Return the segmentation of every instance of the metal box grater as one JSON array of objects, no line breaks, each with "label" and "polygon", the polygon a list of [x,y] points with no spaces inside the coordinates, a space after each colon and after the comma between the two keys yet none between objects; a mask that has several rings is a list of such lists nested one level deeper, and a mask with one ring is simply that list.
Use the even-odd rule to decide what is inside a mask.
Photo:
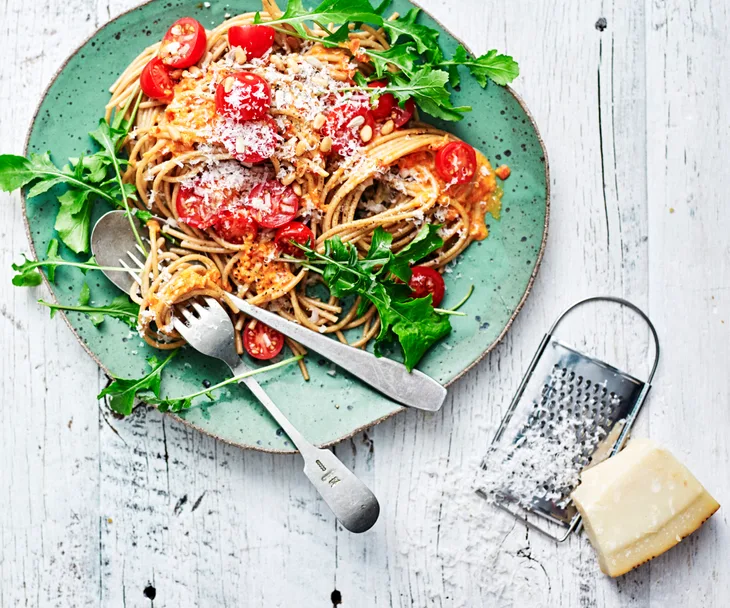
[{"label": "metal box grater", "polygon": [[[561,314],[544,337],[492,441],[492,452],[498,447],[505,447],[513,460],[511,471],[527,480],[535,479],[534,490],[527,504],[506,490],[496,492],[496,504],[533,528],[559,541],[563,541],[580,526],[580,516],[568,497],[578,483],[566,483],[566,479],[577,480],[581,471],[615,454],[622,448],[639,411],[650,389],[659,359],[659,342],[655,328],[645,313],[628,301],[610,296],[596,296],[578,302]],[[554,337],[555,331],[562,320],[577,307],[595,301],[613,302],[632,309],[648,324],[655,343],[655,358],[647,382],[642,381],[615,367],[581,352]],[[534,471],[534,464],[521,464],[520,455],[532,438],[538,438],[556,455],[560,467],[564,466],[566,475],[552,475],[549,470]],[[557,535],[537,522],[541,519],[556,523],[564,532]],[[489,453],[482,462],[482,470],[489,467]],[[479,494],[486,495],[484,489],[476,489]]]}]

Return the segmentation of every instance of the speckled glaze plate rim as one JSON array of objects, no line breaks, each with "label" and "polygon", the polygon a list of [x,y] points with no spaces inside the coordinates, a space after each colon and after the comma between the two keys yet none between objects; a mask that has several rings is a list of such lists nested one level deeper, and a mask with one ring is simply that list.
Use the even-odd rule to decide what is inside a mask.
[{"label": "speckled glaze plate rim", "polygon": [[[545,217],[541,242],[534,266],[524,292],[520,300],[499,335],[474,360],[447,382],[444,386],[449,387],[479,363],[502,341],[523,307],[531,291],[542,261],[547,240],[550,212],[550,175],[548,154],[535,120],[523,99],[509,86],[504,86],[524,112],[540,145],[544,159],[545,181]],[[147,0],[121,13],[98,28],[69,54],[56,71],[41,95],[31,120],[25,140],[23,154],[27,157],[31,134],[42,104],[54,84],[69,62],[81,49],[104,29],[128,14],[160,0]],[[231,441],[199,427],[174,413],[166,412],[168,416],[190,428],[214,438],[218,441],[244,449],[248,449],[266,453],[289,454],[296,452],[266,448],[262,446]],[[380,423],[407,408],[401,407],[388,414],[352,430],[347,434],[322,444],[321,447],[328,447],[350,438],[367,429]],[[109,378],[112,374],[81,337],[63,311],[58,311],[62,318],[82,347],[104,372]],[[34,258],[38,258],[33,240],[27,212],[27,201],[25,191],[21,190],[23,220],[31,252]],[[449,35],[473,54],[470,48],[455,34],[415,0],[406,0],[411,4],[421,10],[438,24],[442,31]],[[54,303],[58,303],[54,289],[45,274],[41,273],[44,284],[48,289]]]}]

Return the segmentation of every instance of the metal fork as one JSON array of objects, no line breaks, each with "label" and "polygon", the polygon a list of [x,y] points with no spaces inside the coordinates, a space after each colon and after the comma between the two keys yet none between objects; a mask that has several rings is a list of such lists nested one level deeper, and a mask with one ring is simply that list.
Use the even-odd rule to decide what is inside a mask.
[{"label": "metal fork", "polygon": [[[262,322],[323,356],[388,397],[403,405],[427,411],[438,411],[445,399],[447,392],[445,386],[416,369],[409,373],[404,365],[388,358],[378,358],[370,352],[356,348],[287,320],[276,314],[258,307],[228,292],[225,296],[245,314]],[[145,254],[140,251],[124,211],[110,211],[100,218],[94,227],[91,240],[92,250],[99,265],[113,267],[119,264],[127,268],[130,260],[137,269],[142,267]],[[128,292],[137,278],[138,271],[130,269],[130,273],[104,271],[105,275],[123,291]],[[135,220],[140,231],[143,226]]]},{"label": "metal fork", "polygon": [[[377,499],[367,486],[359,479],[329,450],[315,447],[300,434],[252,376],[241,380],[264,406],[289,437],[300,452],[305,462],[304,472],[343,526],[351,532],[359,533],[368,530],[377,520],[380,509]],[[185,321],[176,315],[173,319],[174,327],[192,347],[204,354],[221,360],[227,364],[235,377],[251,370],[237,354],[234,343],[234,325],[221,304],[213,298],[205,298],[205,306],[197,302],[192,302],[191,307],[177,308]]]}]

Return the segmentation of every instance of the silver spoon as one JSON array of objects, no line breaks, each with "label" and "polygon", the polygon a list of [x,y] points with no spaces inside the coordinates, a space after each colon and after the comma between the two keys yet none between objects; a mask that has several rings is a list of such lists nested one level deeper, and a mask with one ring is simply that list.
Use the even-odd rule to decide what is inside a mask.
[{"label": "silver spoon", "polygon": [[[304,472],[344,527],[354,533],[365,532],[376,523],[380,510],[377,499],[368,487],[358,478],[329,450],[316,447],[303,437],[270,398],[255,378],[249,377],[241,380],[262,404],[286,433],[302,455],[305,463]],[[175,328],[193,348],[204,354],[224,361],[236,377],[251,370],[237,354],[234,345],[234,328],[233,323],[221,304],[212,298],[205,298],[206,306],[194,302],[191,307],[181,308],[179,312],[184,318],[174,317],[173,321]],[[129,273],[103,271],[106,276],[121,289],[130,289],[134,274],[131,267]],[[108,254],[107,242],[92,237],[92,250],[97,260]],[[138,256],[132,253],[135,249],[133,241],[127,255],[108,265],[127,264],[124,259],[133,261],[134,270],[139,270]],[[118,232],[108,238],[118,240]],[[101,264],[107,266],[107,260]]]},{"label": "silver spoon", "polygon": [[[443,403],[447,393],[446,388],[429,376],[417,370],[410,372],[402,364],[387,358],[379,358],[364,350],[352,347],[253,305],[229,293],[229,298],[242,312],[260,321],[318,353],[393,400],[403,405],[427,411],[438,411]],[[128,220],[124,211],[111,211],[100,218],[94,227],[91,239],[92,250],[97,261],[102,266],[119,266],[121,260],[129,261],[129,253],[134,252],[137,257],[136,242]],[[134,281],[131,275],[123,272],[105,272],[106,276],[123,291],[128,292]],[[140,232],[144,228],[137,222]]]}]

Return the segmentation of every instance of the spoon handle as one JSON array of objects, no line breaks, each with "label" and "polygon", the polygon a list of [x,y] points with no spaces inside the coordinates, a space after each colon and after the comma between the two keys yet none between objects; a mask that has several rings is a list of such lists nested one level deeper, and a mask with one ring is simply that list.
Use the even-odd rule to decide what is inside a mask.
[{"label": "spoon handle", "polygon": [[323,356],[400,404],[427,411],[438,411],[444,402],[447,393],[446,388],[429,376],[417,370],[409,372],[403,364],[387,358],[379,358],[364,350],[347,345],[251,304],[240,298],[231,294],[226,294],[230,301],[244,313],[266,324]]},{"label": "spoon handle", "polygon": [[[364,532],[373,526],[378,519],[380,508],[377,499],[370,489],[343,464],[332,451],[315,447],[297,430],[254,378],[250,377],[241,380],[262,404],[286,433],[300,452],[304,460],[304,472],[336,517],[345,528],[354,533]],[[241,362],[238,366],[230,365],[233,375],[241,375],[250,369]]]}]

